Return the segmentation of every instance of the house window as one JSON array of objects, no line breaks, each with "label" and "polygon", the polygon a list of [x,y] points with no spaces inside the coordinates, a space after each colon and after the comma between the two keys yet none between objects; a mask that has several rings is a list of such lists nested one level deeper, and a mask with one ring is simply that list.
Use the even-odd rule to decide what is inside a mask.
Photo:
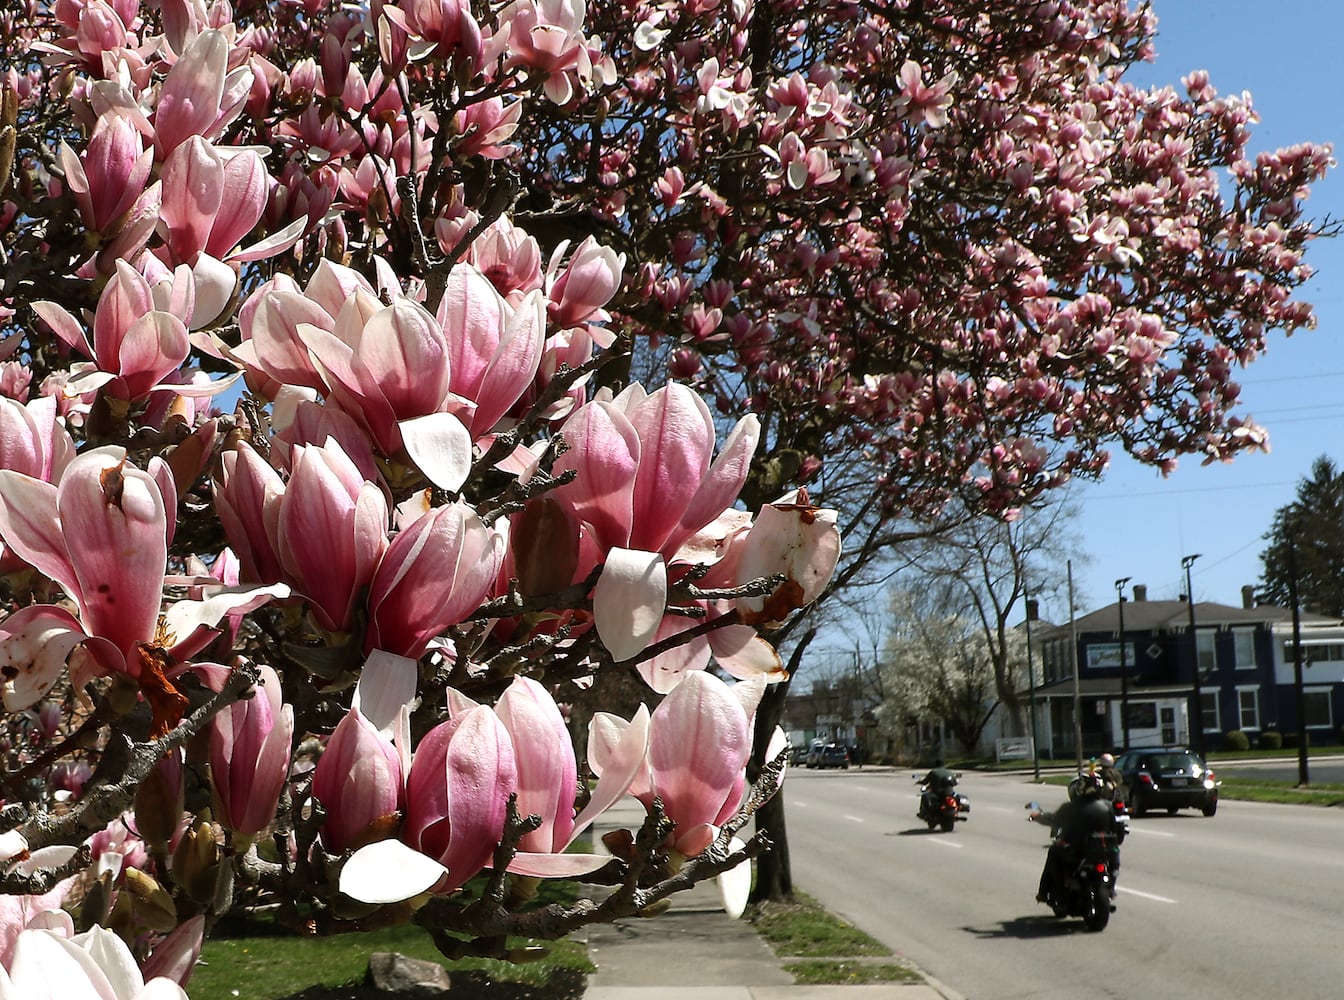
[{"label": "house window", "polygon": [[1218,691],[1201,691],[1201,721],[1202,729],[1206,732],[1221,732],[1218,698]]},{"label": "house window", "polygon": [[1239,728],[1243,730],[1256,730],[1260,729],[1258,699],[1259,691],[1258,687],[1245,687],[1238,689],[1239,721]]},{"label": "house window", "polygon": [[[1344,643],[1324,642],[1304,642],[1302,648],[1303,662],[1304,666],[1309,667],[1316,663],[1335,662],[1344,661]],[[1284,663],[1289,664],[1294,663],[1293,650],[1293,644],[1290,640],[1283,643]]]},{"label": "house window", "polygon": [[1253,669],[1256,665],[1254,642],[1254,631],[1250,629],[1235,629],[1233,633],[1236,669],[1240,670]]},{"label": "house window", "polygon": [[1331,693],[1329,688],[1317,688],[1315,689],[1304,689],[1303,696],[1305,726],[1312,728],[1333,728],[1332,721]]},{"label": "house window", "polygon": [[1206,675],[1216,667],[1215,640],[1216,633],[1212,630],[1204,631],[1196,630],[1196,647],[1198,668],[1201,675]]}]

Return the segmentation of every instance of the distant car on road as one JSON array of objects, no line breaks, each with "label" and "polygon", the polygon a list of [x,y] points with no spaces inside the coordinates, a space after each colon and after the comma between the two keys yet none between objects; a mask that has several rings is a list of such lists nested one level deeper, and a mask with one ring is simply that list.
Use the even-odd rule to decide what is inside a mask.
[{"label": "distant car on road", "polygon": [[805,760],[805,766],[809,768],[821,768],[836,767],[844,769],[848,769],[850,761],[848,749],[844,745],[836,743],[813,744]]},{"label": "distant car on road", "polygon": [[1139,816],[1151,809],[1166,809],[1171,815],[1181,808],[1199,808],[1206,817],[1215,815],[1218,803],[1218,781],[1198,753],[1187,748],[1149,748],[1131,750],[1118,757],[1115,765],[1122,778],[1121,794],[1132,816]]}]

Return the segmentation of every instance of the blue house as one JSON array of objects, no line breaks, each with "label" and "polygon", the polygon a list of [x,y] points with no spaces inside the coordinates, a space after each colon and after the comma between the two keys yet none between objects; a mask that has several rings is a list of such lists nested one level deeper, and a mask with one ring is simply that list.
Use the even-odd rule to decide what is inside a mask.
[{"label": "blue house", "polygon": [[[1254,741],[1267,728],[1290,734],[1297,729],[1291,610],[1255,602],[1253,588],[1243,586],[1241,607],[1197,601],[1192,609],[1186,600],[1148,600],[1146,586],[1135,585],[1132,596],[1075,619],[1072,624],[1033,627],[1032,638],[1037,665],[1037,730],[1043,756],[1075,757],[1075,701],[1084,757],[1132,746],[1191,745],[1193,726],[1200,726],[1205,749],[1219,749],[1224,733],[1240,729]],[[1300,616],[1304,651],[1312,666],[1303,668],[1307,726],[1320,742],[1336,740],[1337,720],[1344,721],[1344,622],[1303,612]],[[1078,683],[1072,678],[1076,655]],[[1196,668],[1200,698],[1196,704]]]}]

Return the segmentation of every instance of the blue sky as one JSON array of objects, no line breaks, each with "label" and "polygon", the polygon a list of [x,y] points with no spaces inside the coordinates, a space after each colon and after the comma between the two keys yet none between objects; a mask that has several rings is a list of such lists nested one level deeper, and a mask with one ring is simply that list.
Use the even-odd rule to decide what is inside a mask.
[{"label": "blue sky", "polygon": [[[1191,570],[1195,599],[1240,604],[1240,586],[1258,581],[1263,538],[1276,509],[1292,500],[1296,485],[1321,453],[1344,463],[1344,276],[1344,241],[1318,240],[1306,254],[1317,273],[1300,294],[1317,308],[1318,329],[1273,337],[1269,350],[1241,373],[1243,411],[1270,430],[1271,453],[1243,455],[1231,463],[1203,466],[1189,458],[1167,479],[1119,455],[1102,481],[1074,489],[1083,509],[1079,533],[1092,561],[1074,566],[1076,601],[1083,612],[1114,600],[1114,580],[1125,577],[1148,586],[1150,598],[1174,598],[1185,589],[1180,557],[1200,553]],[[1344,5],[1327,0],[1154,0],[1159,26],[1157,62],[1132,69],[1125,77],[1138,85],[1173,84],[1193,69],[1206,69],[1220,94],[1249,92],[1261,121],[1253,130],[1252,147],[1256,152],[1306,141],[1335,144],[1337,157],[1344,157],[1344,104],[1341,100],[1339,44],[1344,37]],[[1307,208],[1312,215],[1344,218],[1344,169],[1338,168],[1315,188]]]}]

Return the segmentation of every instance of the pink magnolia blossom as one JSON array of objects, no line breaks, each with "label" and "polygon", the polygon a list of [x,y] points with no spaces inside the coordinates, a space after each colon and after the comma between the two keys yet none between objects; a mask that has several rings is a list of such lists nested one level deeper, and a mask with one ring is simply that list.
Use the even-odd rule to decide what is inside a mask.
[{"label": "pink magnolia blossom", "polygon": [[591,65],[582,30],[585,8],[584,0],[515,0],[501,11],[496,46],[507,52],[506,68],[521,67],[544,80],[543,89],[549,99],[559,105],[567,104],[574,95],[573,77],[589,73]]},{"label": "pink magnolia blossom", "polygon": [[416,748],[407,781],[407,810],[402,836],[406,844],[448,869],[441,890],[459,887],[490,863],[494,847],[502,836],[509,797],[519,784],[516,758],[507,730],[491,708],[477,705],[457,714],[430,731]]},{"label": "pink magnolia blossom", "polygon": [[376,485],[367,481],[335,441],[323,446],[296,446],[293,450],[292,473],[281,498],[262,501],[274,510],[274,550],[293,585],[307,600],[317,621],[326,629],[337,631],[349,630],[357,602],[370,582],[387,546],[388,509],[386,499]]},{"label": "pink magnolia blossom", "polygon": [[366,652],[376,648],[415,659],[422,655],[432,639],[476,610],[496,580],[503,554],[503,538],[464,504],[458,503],[435,508],[401,529],[387,547],[370,582],[368,601],[369,625],[365,644]]},{"label": "pink magnolia blossom", "polygon": [[153,150],[144,146],[142,134],[127,115],[111,113],[100,116],[85,151],[79,156],[63,141],[61,148],[61,160],[67,183],[78,202],[83,220],[87,228],[107,239],[117,235],[134,216],[131,209],[145,195],[153,162]]},{"label": "pink magnolia blossom", "polygon": [[124,449],[108,447],[85,452],[70,463],[57,486],[11,471],[0,471],[0,535],[15,553],[59,584],[75,603],[77,618],[88,635],[106,639],[123,659],[130,659],[137,643],[154,637],[160,608],[167,549],[169,515],[158,479],[128,464]]},{"label": "pink magnolia blossom", "polygon": [[537,876],[572,875],[593,871],[609,860],[606,856],[563,853],[576,837],[625,793],[643,766],[648,737],[648,712],[643,707],[614,743],[603,773],[582,813],[574,814],[577,772],[571,737],[555,701],[542,685],[528,678],[516,677],[495,707],[515,749],[518,772],[518,808],[521,815],[536,815],[543,821],[539,827],[524,836],[509,871]]},{"label": "pink magnolia blossom", "polygon": [[94,314],[92,342],[77,321],[63,307],[51,302],[35,302],[34,309],[64,342],[93,360],[97,370],[88,381],[88,388],[103,388],[108,395],[133,402],[143,401],[158,384],[182,366],[190,351],[187,329],[181,317],[156,309],[150,283],[128,263],[117,261],[115,275],[104,288]]},{"label": "pink magnolia blossom", "polygon": [[210,766],[220,822],[238,836],[254,838],[274,820],[279,797],[288,776],[294,723],[292,706],[282,703],[279,678],[272,667],[260,665],[260,681],[250,696],[230,705],[212,719],[210,731]]},{"label": "pink magnolia blossom", "polygon": [[602,322],[611,318],[603,309],[620,288],[626,255],[618,254],[589,236],[575,248],[571,257],[561,266],[568,248],[568,241],[562,241],[552,256],[547,275],[547,290],[551,303],[549,308],[550,318],[564,328],[588,322]]},{"label": "pink magnolia blossom", "polygon": [[392,745],[357,708],[352,708],[335,728],[314,770],[311,792],[327,811],[321,830],[321,837],[327,852],[338,853],[359,846],[368,838],[377,836],[377,826],[397,814],[404,806],[404,780],[400,759]]},{"label": "pink magnolia blossom", "polygon": [[197,33],[175,62],[161,86],[155,106],[154,125],[156,146],[160,160],[166,160],[177,147],[195,135],[213,141],[241,112],[252,85],[252,72],[246,67],[229,70],[229,40],[222,31],[212,28]]},{"label": "pink magnolia blossom", "polygon": [[449,386],[454,394],[474,404],[467,422],[474,439],[491,430],[531,386],[541,360],[545,330],[543,297],[538,290],[522,296],[515,307],[503,298],[482,272],[472,265],[460,264],[452,268],[435,318],[445,334],[449,356]]}]

